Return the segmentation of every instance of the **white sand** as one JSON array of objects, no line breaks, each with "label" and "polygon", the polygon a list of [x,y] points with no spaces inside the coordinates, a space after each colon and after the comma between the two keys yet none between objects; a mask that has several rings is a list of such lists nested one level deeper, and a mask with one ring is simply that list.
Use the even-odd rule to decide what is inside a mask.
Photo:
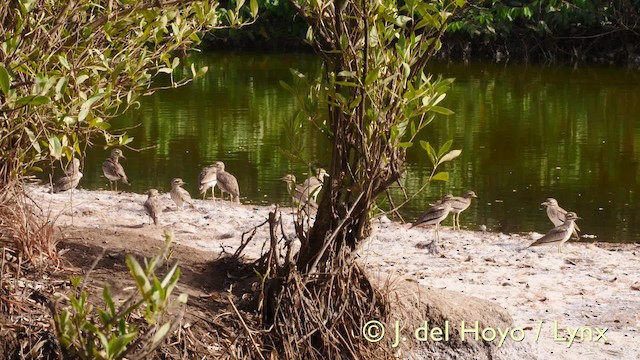
[{"label": "white sand", "polygon": [[[514,319],[514,327],[523,329],[525,337],[523,341],[539,359],[640,359],[640,244],[618,245],[571,243],[565,244],[563,253],[559,254],[556,246],[527,249],[527,245],[542,234],[515,235],[452,230],[447,226],[440,231],[442,248],[440,255],[433,255],[414,245],[431,241],[434,235],[433,229],[412,229],[394,222],[376,222],[373,235],[360,249],[361,262],[374,272],[379,271],[382,276],[400,275],[408,281],[416,281],[428,287],[451,290],[493,301],[504,307]],[[90,228],[139,231],[162,240],[163,229],[172,230],[178,243],[206,251],[219,253],[221,249],[233,253],[239,245],[242,233],[265,221],[272,207],[233,204],[227,201],[196,200],[196,208],[177,211],[167,192],[160,196],[164,209],[158,228],[150,224],[142,206],[147,195],[101,191],[76,190],[72,193],[47,194],[47,188],[38,186],[30,189],[33,197],[46,213],[59,217],[56,224]],[[263,225],[245,251],[248,257],[258,257],[268,238],[268,227]],[[569,347],[567,328],[582,329],[585,339],[577,337]],[[599,330],[607,329],[604,335],[607,340],[588,341],[588,327],[596,338]],[[291,216],[284,208],[285,225],[290,223]],[[558,326],[557,339],[554,339],[554,321]],[[536,342],[540,321],[542,325]],[[448,217],[444,225],[451,225]],[[212,253],[212,259],[219,255]]]}]

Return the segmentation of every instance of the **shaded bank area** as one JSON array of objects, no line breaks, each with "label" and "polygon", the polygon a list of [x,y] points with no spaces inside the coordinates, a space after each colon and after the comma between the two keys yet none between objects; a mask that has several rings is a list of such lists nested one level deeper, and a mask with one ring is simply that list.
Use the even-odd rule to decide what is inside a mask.
[{"label": "shaded bank area", "polygon": [[[564,2],[552,0],[521,1],[469,1],[466,7],[455,16],[443,38],[443,49],[437,56],[441,59],[459,61],[489,60],[499,62],[566,63],[640,66],[640,1],[586,1]],[[311,48],[304,42],[307,26],[286,1],[264,0],[260,2],[260,16],[254,25],[238,30],[231,29],[207,34],[203,46],[207,49],[283,52],[287,51],[310,52]],[[407,27],[414,25],[409,21]]]}]

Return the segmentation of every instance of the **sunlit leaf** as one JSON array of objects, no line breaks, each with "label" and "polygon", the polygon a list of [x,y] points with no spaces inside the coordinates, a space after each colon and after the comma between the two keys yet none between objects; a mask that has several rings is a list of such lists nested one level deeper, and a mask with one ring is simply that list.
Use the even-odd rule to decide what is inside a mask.
[{"label": "sunlit leaf", "polygon": [[462,151],[460,150],[451,150],[450,152],[445,155],[440,159],[439,163],[447,162],[452,160],[460,155]]},{"label": "sunlit leaf", "polygon": [[81,106],[80,111],[78,115],[78,122],[82,121],[86,118],[90,111],[94,103],[104,97],[106,95],[103,93],[101,93],[90,98],[84,102]]},{"label": "sunlit leaf", "polygon": [[445,182],[449,180],[449,174],[446,172],[439,172],[432,177],[431,180],[438,181],[445,181]]},{"label": "sunlit leaf", "polygon": [[62,154],[62,146],[60,141],[57,137],[53,136],[49,138],[49,147],[50,155],[54,157],[57,160],[59,160]]},{"label": "sunlit leaf", "polygon": [[171,323],[167,322],[159,328],[153,336],[151,342],[151,347],[154,347],[158,345],[165,337],[168,333],[170,329],[171,325]]},{"label": "sunlit leaf", "polygon": [[250,0],[250,9],[251,15],[254,19],[258,14],[258,4],[257,0]]}]

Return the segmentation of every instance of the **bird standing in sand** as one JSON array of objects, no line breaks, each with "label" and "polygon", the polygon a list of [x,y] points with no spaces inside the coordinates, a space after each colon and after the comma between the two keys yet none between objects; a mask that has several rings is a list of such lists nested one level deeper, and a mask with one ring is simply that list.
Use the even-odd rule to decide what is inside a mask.
[{"label": "bird standing in sand", "polygon": [[[565,222],[566,218],[567,211],[561,207],[559,205],[556,199],[552,198],[547,198],[545,202],[541,203],[541,205],[545,206],[547,215],[550,220],[555,226],[559,226]],[[580,231],[580,229],[576,223],[572,232],[576,239],[579,239],[578,231]]]},{"label": "bird standing in sand", "polygon": [[76,158],[73,158],[72,162],[68,165],[65,171],[66,175],[56,180],[53,185],[52,193],[55,193],[69,190],[74,189],[78,186],[80,180],[83,176],[79,169],[80,167],[80,160]]},{"label": "bird standing in sand", "polygon": [[144,204],[144,208],[149,218],[153,220],[154,225],[158,225],[158,220],[159,216],[162,212],[158,197],[158,191],[155,189],[151,189],[147,191],[148,197]]},{"label": "bird standing in sand", "polygon": [[299,208],[303,207],[305,208],[308,206],[312,210],[317,210],[318,206],[314,200],[309,198],[309,188],[302,185],[296,184],[296,177],[292,174],[286,174],[281,180],[287,183],[287,187],[290,195],[291,195],[292,203]]},{"label": "bird standing in sand", "polygon": [[192,200],[190,195],[188,191],[180,187],[185,184],[182,179],[178,178],[174,178],[171,183],[172,187],[170,193],[171,198],[179,209],[181,209],[185,203],[189,204],[191,208],[194,208],[193,200]]},{"label": "bird standing in sand", "polygon": [[126,174],[123,167],[119,162],[119,158],[126,159],[120,149],[113,149],[109,158],[104,161],[102,167],[104,175],[110,182],[110,188],[112,182],[115,183],[115,189],[117,192],[117,182],[120,181],[125,184],[130,185]]},{"label": "bird standing in sand", "polygon": [[453,229],[455,230],[457,224],[457,229],[460,230],[460,223],[459,221],[460,213],[466,210],[470,206],[472,198],[478,198],[474,191],[469,190],[461,197],[453,197],[451,201],[451,208],[452,206],[451,212],[453,215]]},{"label": "bird standing in sand", "polygon": [[225,171],[225,164],[221,161],[216,161],[214,164],[217,170],[216,176],[217,182],[217,186],[221,189],[222,193],[221,199],[222,197],[224,200],[224,192],[229,193],[232,201],[238,203],[240,202],[239,197],[239,187],[236,177],[229,173]]},{"label": "bird standing in sand", "polygon": [[447,194],[439,203],[431,207],[412,224],[411,228],[421,225],[431,225],[435,224],[435,237],[434,241],[430,244],[431,252],[437,252],[437,244],[439,241],[439,226],[442,221],[448,216],[452,209],[452,204],[453,196]]},{"label": "bird standing in sand", "polygon": [[204,168],[200,173],[198,180],[199,186],[199,190],[202,195],[203,200],[205,199],[208,189],[211,188],[212,190],[212,197],[215,201],[215,188],[217,181],[217,175],[218,167],[214,164]]},{"label": "bird standing in sand", "polygon": [[309,198],[315,202],[317,201],[317,197],[324,183],[324,178],[329,176],[325,169],[319,167],[316,171],[316,175],[310,177],[303,182],[302,186],[304,194],[307,193]]},{"label": "bird standing in sand", "polygon": [[574,230],[575,224],[575,220],[580,219],[575,212],[567,212],[565,217],[565,221],[560,225],[552,229],[543,236],[530,245],[529,247],[542,245],[549,244],[558,244],[558,252],[561,252],[561,248],[563,244],[570,238]]}]

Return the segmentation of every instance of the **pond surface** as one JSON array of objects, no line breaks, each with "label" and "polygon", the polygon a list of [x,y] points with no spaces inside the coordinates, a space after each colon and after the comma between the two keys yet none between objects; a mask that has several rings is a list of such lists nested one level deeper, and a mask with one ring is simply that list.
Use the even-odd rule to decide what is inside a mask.
[{"label": "pond surface", "polygon": [[[419,136],[436,147],[453,138],[453,149],[462,149],[462,156],[441,168],[452,175],[449,183],[435,182],[400,211],[405,220],[412,221],[434,201],[449,192],[459,196],[467,189],[473,189],[480,197],[461,217],[462,226],[475,231],[483,223],[492,231],[512,232],[547,231],[553,227],[540,204],[548,197],[555,197],[565,209],[577,212],[583,219],[578,222],[584,234],[595,235],[598,241],[637,242],[640,236],[639,179],[640,135],[640,72],[626,69],[557,67],[547,68],[533,66],[480,64],[432,65],[430,72],[457,78],[443,105],[454,111],[454,115],[436,118]],[[124,149],[127,159],[122,162],[133,185],[128,190],[142,193],[153,187],[166,192],[173,177],[182,177],[193,197],[197,197],[197,176],[203,167],[217,160],[224,161],[228,170],[238,178],[243,203],[269,204],[274,203],[289,204],[285,184],[278,179],[290,171],[302,182],[309,170],[308,166],[286,153],[302,148],[301,157],[314,164],[329,167],[330,143],[316,130],[291,128],[295,105],[292,95],[279,84],[280,79],[291,84],[290,68],[317,75],[320,65],[313,55],[198,54],[190,59],[198,66],[209,66],[209,72],[204,78],[176,90],[161,91],[142,100],[141,107],[112,122],[115,128],[137,126],[126,132],[135,138],[132,146],[145,150],[138,152]],[[408,173],[405,184],[409,193],[415,192],[433,170],[425,152],[417,145],[408,152]],[[95,149],[88,154],[81,187],[92,189],[109,188],[100,165],[110,150]],[[451,218],[444,223],[450,227]]]}]

